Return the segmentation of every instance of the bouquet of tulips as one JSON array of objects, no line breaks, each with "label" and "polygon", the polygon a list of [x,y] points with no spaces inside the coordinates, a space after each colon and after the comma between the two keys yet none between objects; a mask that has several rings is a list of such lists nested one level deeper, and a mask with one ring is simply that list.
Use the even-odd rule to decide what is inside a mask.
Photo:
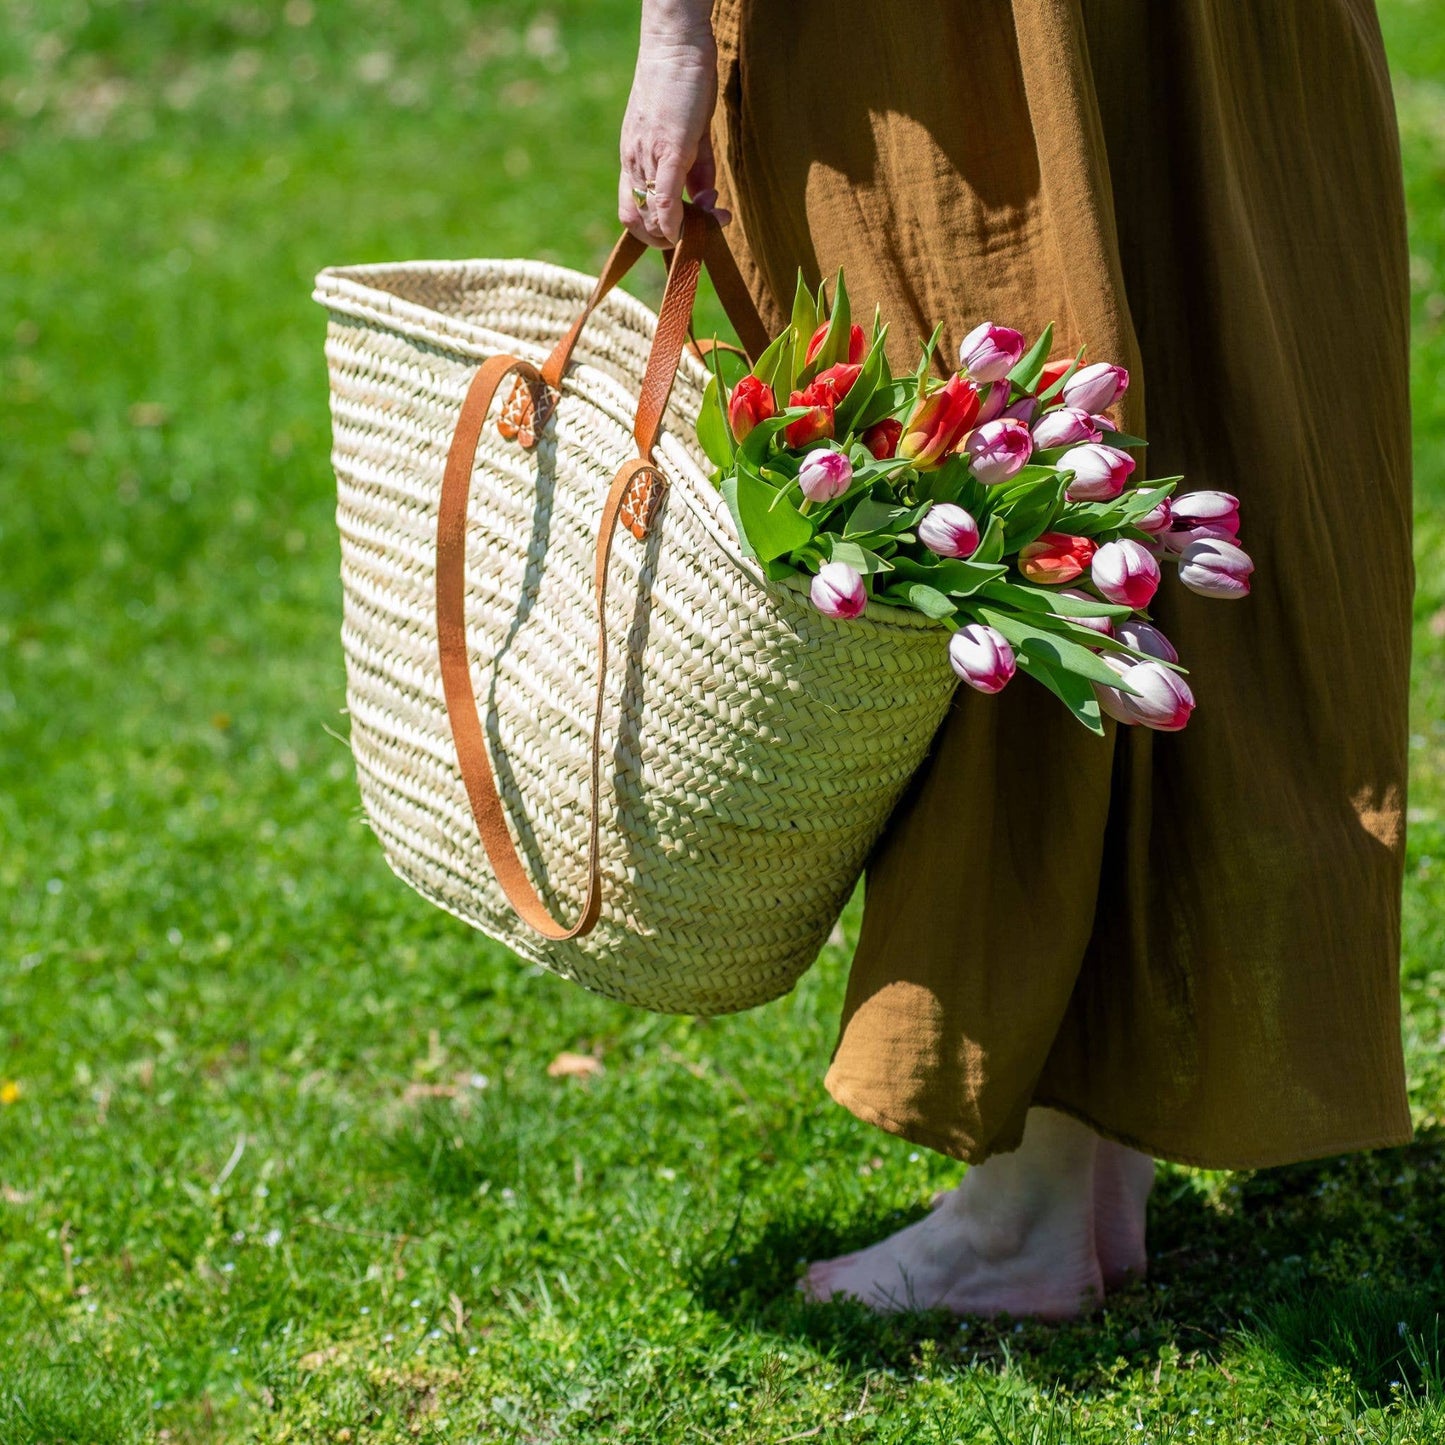
[{"label": "bouquet of tulips", "polygon": [[886,327],[875,313],[870,334],[854,322],[841,270],[830,306],[824,286],[814,295],[799,281],[790,324],[750,368],[738,353],[715,346],[697,431],[745,547],[771,578],[810,574],[810,597],[821,614],[846,622],[875,604],[915,609],[948,628],[950,665],[965,684],[996,693],[1020,670],[1052,690],[1083,724],[1102,734],[1101,711],[1123,723],[1178,731],[1195,707],[1175,648],[1146,615],[1166,561],[1176,563],[1182,585],[1208,597],[1246,596],[1253,564],[1238,542],[1238,499],[1217,490],[1174,495],[1178,476],[1131,487],[1140,438],[1122,433],[1109,414],[1129,384],[1126,370],[1108,363],[1050,359],[1052,325],[1030,346],[1017,330],[984,322],[963,339],[959,369],[941,382],[931,375],[939,332],[926,343],[915,374],[894,378],[885,355]]}]

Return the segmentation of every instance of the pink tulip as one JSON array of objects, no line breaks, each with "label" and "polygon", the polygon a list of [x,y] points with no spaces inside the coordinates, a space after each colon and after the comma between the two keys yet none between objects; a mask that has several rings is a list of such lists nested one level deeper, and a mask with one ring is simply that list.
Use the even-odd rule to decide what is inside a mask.
[{"label": "pink tulip", "polygon": [[1045,412],[1033,426],[1034,445],[1040,449],[1062,446],[1072,446],[1078,443],[1098,441],[1099,434],[1088,412],[1061,405]]},{"label": "pink tulip", "polygon": [[1006,685],[1016,672],[1016,659],[1010,644],[997,630],[985,624],[971,623],[961,627],[953,634],[949,644],[949,657],[952,668],[965,683],[981,692],[996,693]]},{"label": "pink tulip", "polygon": [[1015,330],[985,322],[973,329],[964,339],[960,347],[960,362],[972,381],[979,384],[1002,380],[1023,356],[1025,345],[1023,334]]},{"label": "pink tulip", "polygon": [[1002,413],[1004,417],[1019,420],[1031,426],[1038,411],[1038,400],[1032,396],[1024,396],[1004,409]]},{"label": "pink tulip", "polygon": [[802,461],[798,478],[803,495],[811,502],[829,502],[847,491],[852,481],[853,469],[848,457],[841,452],[827,448],[809,452]]},{"label": "pink tulip", "polygon": [[964,446],[974,476],[986,486],[1000,483],[1016,475],[1029,460],[1033,445],[1028,427],[1021,420],[1001,418],[974,429],[965,439]]},{"label": "pink tulip", "polygon": [[1098,443],[1087,443],[1070,448],[1055,463],[1060,469],[1073,471],[1075,475],[1068,485],[1065,494],[1068,501],[1101,501],[1113,499],[1119,495],[1135,467],[1134,461],[1126,452]]},{"label": "pink tulip", "polygon": [[1155,661],[1138,662],[1120,668],[1115,659],[1107,659],[1124,680],[1137,691],[1131,694],[1096,682],[1094,689],[1102,710],[1118,721],[1130,725],[1141,725],[1158,731],[1178,731],[1186,725],[1195,705],[1192,693],[1182,677]]},{"label": "pink tulip", "polygon": [[978,425],[995,419],[1002,414],[1008,403],[1010,384],[1005,378],[989,385],[975,420]]},{"label": "pink tulip", "polygon": [[821,566],[810,587],[810,598],[817,610],[824,615],[839,620],[855,619],[865,610],[867,597],[862,575],[850,565],[842,562],[826,562]]},{"label": "pink tulip", "polygon": [[1124,368],[1107,363],[1097,363],[1079,368],[1066,382],[1063,388],[1063,398],[1066,405],[1088,413],[1103,412],[1121,396],[1128,386],[1129,374]]},{"label": "pink tulip", "polygon": [[1176,529],[1187,530],[1200,527],[1214,529],[1209,535],[1237,538],[1240,524],[1238,499],[1231,494],[1213,490],[1201,490],[1174,495],[1172,499],[1172,524]]},{"label": "pink tulip", "polygon": [[1140,543],[1132,539],[1122,538],[1103,544],[1094,555],[1091,564],[1091,580],[1102,595],[1110,601],[1138,609],[1148,605],[1159,585],[1160,571],[1158,562]]},{"label": "pink tulip", "polygon": [[950,503],[934,503],[917,527],[917,538],[935,554],[948,558],[968,558],[977,548],[980,541],[979,527],[972,515],[960,506]]},{"label": "pink tulip", "polygon": [[1172,521],[1172,510],[1170,497],[1166,495],[1163,499],[1147,512],[1135,520],[1134,526],[1153,535],[1158,535],[1168,530]]},{"label": "pink tulip", "polygon": [[1192,591],[1203,596],[1229,599],[1247,596],[1251,585],[1249,579],[1255,565],[1246,552],[1234,542],[1219,538],[1206,538],[1190,542],[1179,555],[1179,579]]},{"label": "pink tulip", "polygon": [[[1063,614],[1053,614],[1065,618],[1070,622],[1095,631],[1105,636],[1114,636],[1115,628],[1113,620],[1106,616],[1067,616]],[[1059,588],[1058,595],[1086,602],[1095,602],[1099,600],[1080,588]]]},{"label": "pink tulip", "polygon": [[1180,657],[1171,642],[1157,627],[1140,619],[1129,618],[1117,623],[1114,634],[1117,640],[1138,651],[1158,659],[1177,663]]}]

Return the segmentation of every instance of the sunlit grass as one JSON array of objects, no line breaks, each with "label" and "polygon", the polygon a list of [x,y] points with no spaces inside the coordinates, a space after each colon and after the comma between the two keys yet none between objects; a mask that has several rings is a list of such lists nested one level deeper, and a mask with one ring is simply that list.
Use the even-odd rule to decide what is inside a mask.
[{"label": "sunlit grass", "polygon": [[[523,254],[594,265],[610,240],[615,126],[625,97],[635,6],[611,0],[555,6],[381,1],[12,6],[0,31],[0,704],[0,882],[7,920],[0,975],[0,1442],[387,1441],[442,1440],[1195,1441],[1440,1438],[1440,1219],[1445,1216],[1445,565],[1445,207],[1445,22],[1423,2],[1387,6],[1411,200],[1420,497],[1418,626],[1406,934],[1406,1039],[1420,1140],[1413,1148],[1246,1177],[1166,1170],[1154,1214],[1154,1277],[1084,1326],[983,1325],[807,1308],[791,1288],[800,1258],[852,1246],[920,1211],[954,1167],[857,1123],[821,1092],[855,922],[791,997],[746,1017],[701,1023],[619,1009],[525,968],[396,884],[362,824],[343,733],[337,558],[319,310],[307,298],[321,265],[362,259]],[[550,1078],[545,1065],[564,1048],[602,1061],[589,1078]]]}]

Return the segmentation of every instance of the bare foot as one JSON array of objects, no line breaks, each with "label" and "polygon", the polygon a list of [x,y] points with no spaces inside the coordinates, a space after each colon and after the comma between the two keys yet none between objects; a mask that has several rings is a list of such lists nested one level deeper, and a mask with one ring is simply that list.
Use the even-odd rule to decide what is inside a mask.
[{"label": "bare foot", "polygon": [[1105,1288],[1114,1289],[1134,1278],[1143,1278],[1147,1271],[1146,1228],[1147,1201],[1154,1182],[1155,1166],[1153,1158],[1118,1143],[1100,1140],[1095,1159],[1094,1215],[1095,1219],[1095,1246]]},{"label": "bare foot", "polygon": [[943,1308],[957,1314],[1035,1316],[1048,1319],[1072,1318],[1095,1306],[1103,1294],[1103,1280],[1094,1249],[1093,1156],[1098,1142],[1089,1130],[1060,1114],[1040,1109],[1031,1111],[1022,1148],[970,1169],[958,1188],[949,1192],[930,1214],[867,1249],[811,1265],[799,1287],[815,1302],[850,1295],[883,1312]]}]

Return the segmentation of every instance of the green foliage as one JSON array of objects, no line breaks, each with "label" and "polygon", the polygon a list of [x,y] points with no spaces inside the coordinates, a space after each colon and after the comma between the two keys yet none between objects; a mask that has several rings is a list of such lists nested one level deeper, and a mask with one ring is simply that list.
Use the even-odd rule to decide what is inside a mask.
[{"label": "green foliage", "polygon": [[[745,1016],[707,1021],[641,1015],[537,973],[400,886],[359,814],[346,728],[321,316],[307,295],[322,264],[435,256],[528,255],[594,269],[611,245],[616,137],[636,44],[630,3],[193,4],[15,4],[0,31],[0,871],[0,1080],[19,1089],[0,1109],[0,1440],[7,1445],[466,1445],[524,1441],[860,1445],[1230,1445],[1259,1441],[1434,1445],[1445,1436],[1436,1327],[1445,1188],[1445,457],[1445,26],[1432,5],[1387,2],[1412,217],[1419,568],[1404,931],[1404,1033],[1419,1140],[1414,1146],[1254,1175],[1164,1168],[1151,1212],[1152,1275],[1081,1324],[876,1317],[857,1307],[809,1307],[792,1288],[801,1260],[853,1250],[917,1216],[959,1167],[855,1120],[822,1091],[862,897],[793,995]],[[564,1049],[600,1059],[593,1076],[550,1078],[546,1064]],[[656,301],[661,268],[643,265],[630,283]]]}]

